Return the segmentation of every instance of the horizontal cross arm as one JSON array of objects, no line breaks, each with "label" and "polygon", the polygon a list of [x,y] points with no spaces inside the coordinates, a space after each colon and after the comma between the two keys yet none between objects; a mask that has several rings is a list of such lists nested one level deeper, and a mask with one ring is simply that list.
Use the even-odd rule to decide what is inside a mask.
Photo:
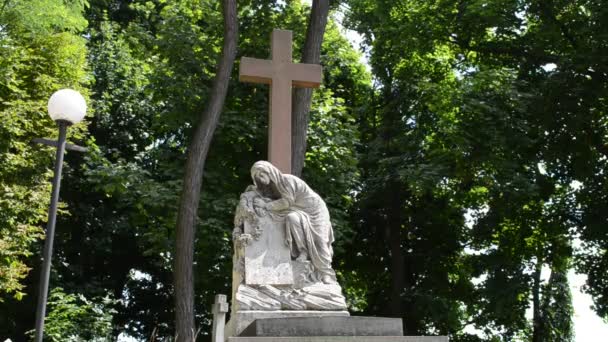
[{"label": "horizontal cross arm", "polygon": [[[42,138],[36,138],[32,140],[32,142],[46,145],[48,146],[57,147],[58,143],[58,142],[53,140]],[[88,148],[66,143],[65,148],[67,150],[79,152],[87,152]]]},{"label": "horizontal cross arm", "polygon": [[273,66],[271,60],[264,60],[246,57],[242,57],[240,64],[239,73],[239,80],[243,82],[270,84],[272,80],[273,74]]},{"label": "horizontal cross arm", "polygon": [[297,87],[312,88],[317,88],[321,85],[322,79],[322,67],[317,64],[306,64],[303,63],[299,64],[291,64],[289,71],[289,75],[293,82],[293,85]]}]

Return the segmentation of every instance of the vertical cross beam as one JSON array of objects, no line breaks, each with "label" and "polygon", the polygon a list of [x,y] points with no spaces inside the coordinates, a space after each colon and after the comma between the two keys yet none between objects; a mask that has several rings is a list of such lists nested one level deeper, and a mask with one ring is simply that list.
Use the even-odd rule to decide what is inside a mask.
[{"label": "vertical cross beam", "polygon": [[229,309],[229,305],[227,302],[226,295],[219,294],[215,296],[215,301],[212,307],[213,319],[212,338],[212,342],[224,342],[225,316]]},{"label": "vertical cross beam", "polygon": [[240,65],[240,80],[244,82],[270,84],[269,132],[268,159],[272,163],[284,173],[291,173],[291,158],[292,148],[291,144],[292,106],[292,95],[291,91],[293,86],[300,87],[315,88],[320,86],[322,77],[322,69],[320,65],[314,64],[293,64],[292,59],[292,31],[274,30],[272,34],[271,60],[265,60],[242,57]]},{"label": "vertical cross beam", "polygon": [[272,45],[271,49],[272,61],[278,63],[276,75],[273,76],[270,92],[270,113],[269,128],[268,155],[269,161],[279,168],[284,173],[291,173],[291,153],[292,149],[291,142],[291,132],[292,122],[291,113],[292,103],[291,88],[292,90],[291,80],[285,77],[281,77],[282,68],[292,62],[292,35],[291,31],[283,31],[275,30],[272,34]]}]

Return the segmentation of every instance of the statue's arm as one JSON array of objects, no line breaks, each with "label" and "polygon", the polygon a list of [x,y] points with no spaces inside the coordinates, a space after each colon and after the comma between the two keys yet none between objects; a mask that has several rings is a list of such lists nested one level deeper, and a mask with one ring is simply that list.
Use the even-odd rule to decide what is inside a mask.
[{"label": "statue's arm", "polygon": [[289,201],[286,199],[281,199],[273,201],[267,203],[267,208],[268,210],[276,212],[285,210],[289,208],[290,206]]}]

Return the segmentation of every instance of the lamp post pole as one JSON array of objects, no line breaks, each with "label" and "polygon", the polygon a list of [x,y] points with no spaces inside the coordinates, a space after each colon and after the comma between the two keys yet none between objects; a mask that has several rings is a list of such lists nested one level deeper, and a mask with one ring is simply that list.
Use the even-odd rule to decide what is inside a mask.
[{"label": "lamp post pole", "polygon": [[52,184],[52,189],[51,202],[48,215],[48,221],[47,225],[43,255],[43,263],[40,276],[40,283],[36,315],[35,338],[35,342],[42,342],[43,334],[49,283],[52,253],[55,229],[57,210],[57,206],[59,198],[60,184],[61,179],[67,132],[67,127],[71,124],[67,121],[63,120],[58,120],[59,132],[59,136],[57,144],[56,158],[54,170],[54,176]]},{"label": "lamp post pole", "polygon": [[54,169],[54,177],[52,183],[51,201],[48,216],[47,228],[45,234],[44,250],[42,255],[43,259],[40,275],[35,327],[35,342],[42,342],[44,334],[44,323],[46,312],[52,255],[56,221],[64,154],[66,149],[81,152],[87,152],[86,148],[66,143],[67,130],[70,125],[80,122],[84,117],[86,113],[86,103],[83,97],[76,91],[69,89],[63,89],[54,93],[49,100],[48,107],[49,114],[53,120],[57,123],[59,130],[59,136],[57,141],[46,139],[34,139],[34,142],[56,147],[56,157]]}]

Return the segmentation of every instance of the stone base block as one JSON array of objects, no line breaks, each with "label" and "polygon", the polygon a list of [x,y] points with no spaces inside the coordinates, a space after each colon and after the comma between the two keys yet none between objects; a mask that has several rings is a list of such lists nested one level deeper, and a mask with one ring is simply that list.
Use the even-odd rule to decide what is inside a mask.
[{"label": "stone base block", "polygon": [[231,317],[226,326],[225,333],[225,337],[232,337],[237,336],[254,321],[258,319],[273,318],[304,317],[323,317],[350,316],[348,311],[313,311],[309,310],[305,311],[286,311],[288,310],[273,311],[241,310],[243,311],[232,312]]},{"label": "stone base block", "polygon": [[336,316],[332,317],[298,317],[276,318],[260,319],[256,320],[239,334],[240,337],[292,337],[313,336],[317,337],[326,336],[403,336],[402,319],[398,318],[370,317],[345,317]]},{"label": "stone base block", "polygon": [[357,337],[341,336],[338,337],[334,336],[329,336],[325,337],[232,337],[228,339],[228,342],[448,342],[448,336],[390,336],[386,337],[374,336],[361,336]]}]

